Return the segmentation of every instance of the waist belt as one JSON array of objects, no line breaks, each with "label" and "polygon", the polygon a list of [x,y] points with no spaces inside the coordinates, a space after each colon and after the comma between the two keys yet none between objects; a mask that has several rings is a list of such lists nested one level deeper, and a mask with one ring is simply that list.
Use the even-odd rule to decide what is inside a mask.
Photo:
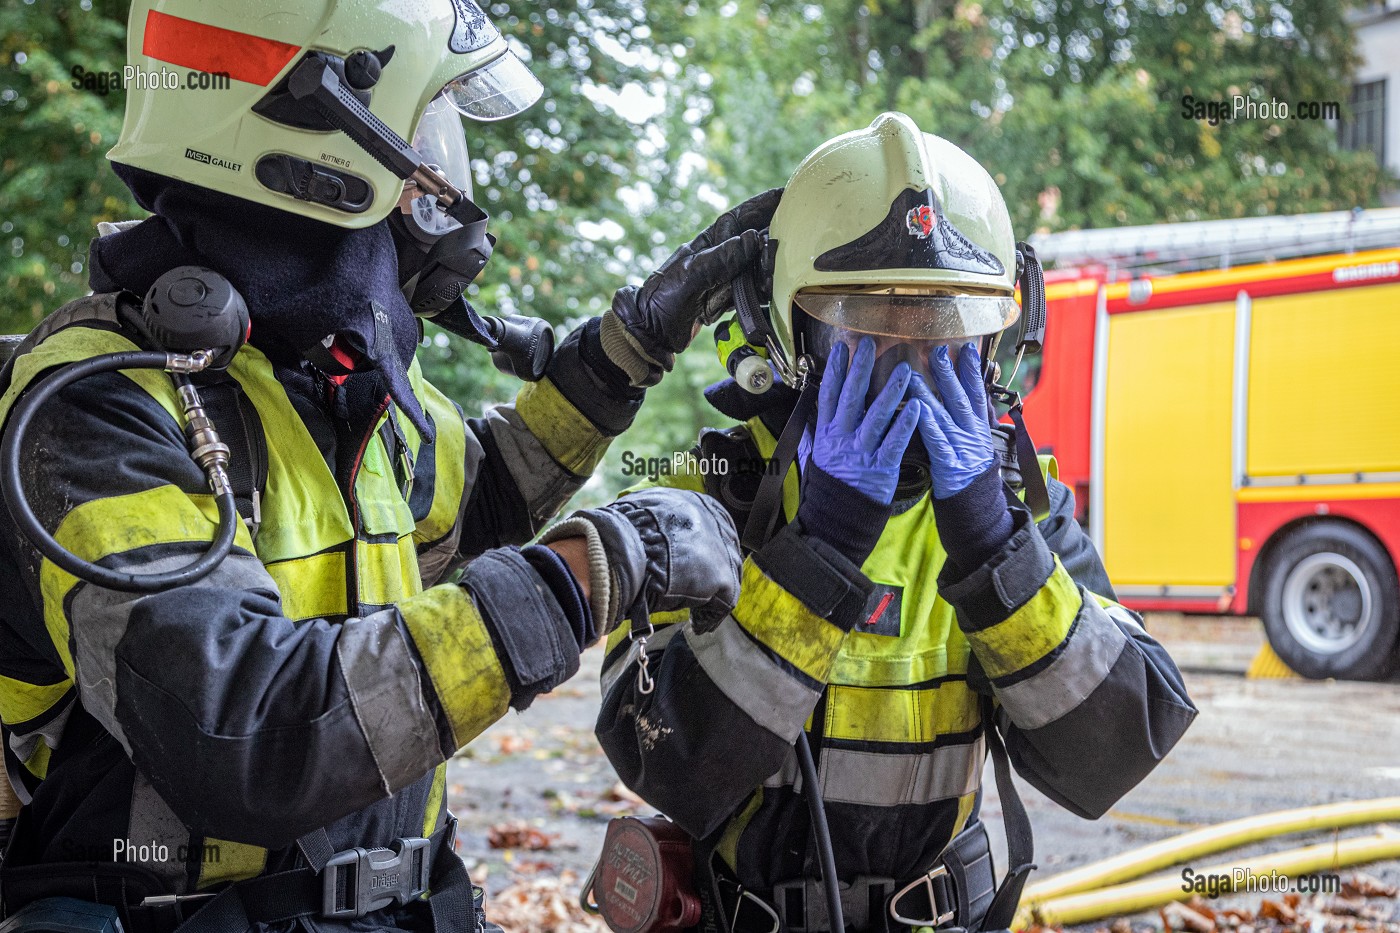
[{"label": "waist belt", "polygon": [[129,885],[119,872],[102,871],[105,866],[46,863],[3,871],[3,898],[7,915],[26,904],[46,897],[71,896],[116,907],[128,933],[243,933],[258,924],[276,924],[308,915],[333,920],[352,920],[395,905],[403,906],[432,890],[429,901],[436,933],[478,933],[481,929],[480,901],[463,864],[454,852],[455,820],[451,820],[430,838],[401,838],[387,848],[355,848],[335,853],[323,830],[310,834],[297,842],[309,866],[236,882],[217,893],[143,896],[142,885]]},{"label": "waist belt", "polygon": [[[841,886],[841,909],[847,924],[858,931],[893,931],[908,927],[980,930],[995,893],[995,879],[986,827],[980,821],[967,828],[951,842],[932,869],[910,881],[901,883],[885,877],[861,876]],[[820,881],[806,878],[777,884],[768,896],[757,899],[771,906],[776,929],[788,933],[830,933],[824,887]],[[770,926],[759,912],[744,909],[743,890],[731,885],[719,888],[729,906],[735,933],[768,933]]]}]

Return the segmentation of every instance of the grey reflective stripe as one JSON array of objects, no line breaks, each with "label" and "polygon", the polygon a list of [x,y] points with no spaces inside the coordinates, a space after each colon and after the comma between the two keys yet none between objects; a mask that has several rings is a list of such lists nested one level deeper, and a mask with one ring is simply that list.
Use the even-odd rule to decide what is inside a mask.
[{"label": "grey reflective stripe", "polygon": [[[143,594],[118,592],[79,581],[66,607],[74,643],[75,682],[85,709],[132,754],[116,715],[116,648],[126,633],[131,613]],[[263,591],[279,597],[277,586],[258,559],[244,553],[234,552],[196,586]],[[113,568],[140,573],[155,573],[176,569],[189,563],[191,557],[187,553],[170,555],[154,560],[134,560],[118,554],[109,563]]]},{"label": "grey reflective stripe", "polygon": [[391,608],[363,618],[347,619],[340,627],[335,649],[355,714],[378,770],[380,783],[388,795],[419,779],[443,759],[435,718],[426,703],[419,670],[405,637],[399,611]]},{"label": "grey reflective stripe", "polygon": [[[465,429],[465,449],[464,482],[456,518],[451,529],[444,537],[418,552],[418,559],[422,584],[425,589],[441,583],[454,568],[457,558],[463,528],[464,516],[484,458],[484,449],[468,425]],[[440,486],[435,486],[434,496],[445,494]]]},{"label": "grey reflective stripe", "polygon": [[758,724],[786,742],[794,742],[819,698],[819,693],[800,682],[780,666],[743,632],[732,616],[726,616],[720,625],[705,634],[699,634],[688,626],[685,636],[700,666],[718,689]]},{"label": "grey reflective stripe", "polygon": [[[1105,612],[1122,627],[1126,628],[1131,632],[1145,634],[1145,629],[1142,624],[1141,619],[1136,613],[1120,605],[1111,605],[1107,607],[1103,607]],[[1098,605],[1096,600],[1086,592],[1084,595],[1086,604],[1092,603]]]},{"label": "grey reflective stripe", "polygon": [[821,749],[819,774],[823,799],[832,802],[888,807],[910,804],[924,804],[962,796],[974,792],[979,785],[982,766],[985,756],[985,741],[980,735],[973,743],[937,747],[928,752],[913,754],[894,754],[825,747]]},{"label": "grey reflective stripe", "polygon": [[[608,696],[621,676],[637,663],[637,652],[634,644],[602,672],[601,681],[602,696]],[[647,638],[646,650],[649,658],[663,651],[670,642],[686,623],[677,622],[658,628],[655,633]]]},{"label": "grey reflective stripe", "polygon": [[75,698],[70,692],[63,711],[41,727],[20,733],[11,731],[8,744],[20,762],[28,761],[38,749],[40,742],[44,742],[52,750],[57,748],[69,717],[74,708]]},{"label": "grey reflective stripe", "polygon": [[[1024,731],[1040,728],[1068,714],[1093,693],[1105,679],[1124,649],[1127,637],[1105,610],[1085,591],[1081,608],[1068,642],[1049,666],[1024,680],[995,690],[1004,709],[1016,726]],[[1125,624],[1137,624],[1130,619]]]},{"label": "grey reflective stripe", "polygon": [[536,533],[582,485],[586,478],[576,476],[559,464],[529,429],[511,405],[501,405],[488,411],[484,417],[501,456],[527,507],[531,520],[531,533]]},{"label": "grey reflective stripe", "polygon": [[118,841],[113,839],[112,859],[119,862],[126,861],[155,873],[165,884],[163,894],[178,894],[187,892],[187,875],[184,858],[192,844],[192,835],[138,768],[133,783],[126,840],[120,840],[124,851],[116,852]]}]

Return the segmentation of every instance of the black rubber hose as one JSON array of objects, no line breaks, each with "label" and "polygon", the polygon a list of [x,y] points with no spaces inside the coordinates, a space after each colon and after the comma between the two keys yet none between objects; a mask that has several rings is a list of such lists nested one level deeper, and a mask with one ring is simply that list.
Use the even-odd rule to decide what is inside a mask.
[{"label": "black rubber hose", "polygon": [[814,761],[809,741],[805,732],[800,732],[796,744],[796,748],[804,789],[815,832],[819,859],[828,910],[829,930],[841,933],[845,930],[844,919],[841,905],[839,882],[836,872],[833,848]]},{"label": "black rubber hose", "polygon": [[41,553],[57,566],[79,578],[97,585],[126,592],[152,593],[196,582],[209,574],[225,559],[232,547],[239,521],[234,497],[231,492],[218,496],[219,527],[217,536],[206,553],[186,567],[163,573],[139,574],[109,569],[82,559],[63,548],[48,532],[32,511],[23,492],[21,474],[21,445],[23,437],[40,406],[64,387],[83,378],[105,372],[134,369],[164,369],[169,358],[165,353],[149,351],[127,351],[100,356],[70,364],[42,380],[27,392],[13,408],[0,450],[3,468],[0,472],[0,481],[10,513],[19,529]]}]

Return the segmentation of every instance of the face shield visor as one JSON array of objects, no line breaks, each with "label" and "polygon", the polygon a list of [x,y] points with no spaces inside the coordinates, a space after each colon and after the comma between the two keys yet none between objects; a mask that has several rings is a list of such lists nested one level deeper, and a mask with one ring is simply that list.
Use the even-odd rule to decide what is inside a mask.
[{"label": "face shield visor", "polygon": [[[475,200],[463,117],[480,121],[495,121],[518,114],[536,102],[543,93],[542,85],[515,54],[508,51],[491,62],[449,82],[429,104],[420,120],[411,145],[423,159],[469,198]],[[437,208],[435,198],[430,195],[416,195],[416,187],[406,186],[400,207],[409,228],[420,242],[430,243],[460,227],[460,223]]]},{"label": "face shield visor", "polygon": [[508,51],[490,62],[449,82],[439,95],[464,116],[477,121],[490,122],[511,117],[527,109],[542,96],[543,87],[526,65],[512,51]]},{"label": "face shield visor", "polygon": [[807,315],[803,325],[800,352],[811,354],[822,366],[837,343],[845,343],[853,353],[862,338],[870,337],[875,343],[876,358],[867,395],[867,405],[873,401],[899,363],[904,361],[937,395],[937,389],[930,370],[930,357],[937,346],[946,345],[954,359],[963,344],[970,343],[985,353],[980,345],[985,336],[998,334],[1017,320],[1020,308],[1012,298],[1002,295],[923,295],[871,292],[800,292],[794,300]]}]

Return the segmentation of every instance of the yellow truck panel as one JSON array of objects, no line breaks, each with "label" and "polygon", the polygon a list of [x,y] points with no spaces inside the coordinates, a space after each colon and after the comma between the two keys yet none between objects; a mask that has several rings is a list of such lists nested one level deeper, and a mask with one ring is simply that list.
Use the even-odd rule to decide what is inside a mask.
[{"label": "yellow truck panel", "polygon": [[1400,396],[1400,369],[1380,350],[1400,346],[1400,285],[1386,285],[1258,298],[1254,303],[1250,352],[1247,458],[1246,473],[1251,476],[1281,476],[1400,471],[1400,411],[1392,402]]},{"label": "yellow truck panel", "polygon": [[1104,453],[1104,561],[1111,577],[1117,585],[1226,586],[1234,582],[1236,554],[1232,456],[1232,370],[1236,308],[1232,302],[1182,308],[1109,315],[1104,437],[1111,439]]}]

